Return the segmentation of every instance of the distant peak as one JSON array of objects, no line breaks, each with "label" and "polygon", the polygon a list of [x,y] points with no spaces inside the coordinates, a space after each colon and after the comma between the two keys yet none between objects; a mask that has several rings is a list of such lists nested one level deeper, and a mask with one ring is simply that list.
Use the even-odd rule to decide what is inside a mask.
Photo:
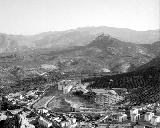
[{"label": "distant peak", "polygon": [[109,34],[105,34],[103,33],[99,35],[96,39],[97,40],[108,39],[106,40],[111,39],[111,36]]}]

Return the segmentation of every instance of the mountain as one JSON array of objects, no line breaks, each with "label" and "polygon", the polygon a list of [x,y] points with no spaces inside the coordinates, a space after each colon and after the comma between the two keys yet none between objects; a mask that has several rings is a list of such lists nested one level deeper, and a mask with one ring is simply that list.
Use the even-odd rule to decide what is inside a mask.
[{"label": "mountain", "polygon": [[46,48],[50,48],[54,50],[65,49],[70,47],[79,46],[84,46],[86,45],[99,35],[103,34],[102,33],[111,35],[113,37],[126,42],[142,43],[146,44],[155,42],[160,40],[160,30],[141,31],[137,31],[124,28],[117,28],[101,26],[102,27],[87,27],[64,31],[57,31],[40,33],[40,34],[26,36],[22,35],[9,35],[1,33],[0,34],[0,53],[7,52],[24,51],[32,49]]},{"label": "mountain", "polygon": [[85,32],[87,31],[92,34],[102,33],[111,35],[113,37],[123,41],[137,43],[142,43],[146,44],[155,42],[160,40],[160,31],[159,29],[155,30],[141,31],[137,31],[126,28],[117,28],[111,27],[102,26],[98,27],[89,27],[76,29],[78,30],[82,32],[82,31]]},{"label": "mountain", "polygon": [[[156,56],[150,52],[148,52],[147,48],[145,48],[138,44],[127,42],[121,41],[108,35],[102,34],[86,45],[84,46],[78,46],[67,49],[61,51],[53,52],[54,51],[49,51],[46,53],[41,54],[41,55],[45,54],[45,61],[57,66],[61,71],[68,72],[81,72],[88,74],[88,73],[92,73],[107,72],[112,74],[115,73],[121,73],[131,71],[132,69],[137,67],[143,64],[148,62]],[[41,57],[35,57],[40,59],[44,59]]]}]

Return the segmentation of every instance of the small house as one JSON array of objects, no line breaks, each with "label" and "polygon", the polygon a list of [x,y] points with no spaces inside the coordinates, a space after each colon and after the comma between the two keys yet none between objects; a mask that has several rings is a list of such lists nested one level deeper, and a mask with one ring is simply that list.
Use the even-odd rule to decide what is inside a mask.
[{"label": "small house", "polygon": [[118,121],[121,122],[128,120],[127,119],[127,115],[125,114],[119,114],[118,117]]},{"label": "small house", "polygon": [[38,111],[40,113],[48,113],[48,110],[45,108],[39,108]]},{"label": "small house", "polygon": [[138,114],[138,109],[136,108],[132,108],[130,111],[130,116],[133,114]]},{"label": "small house", "polygon": [[160,116],[153,116],[151,119],[151,124],[153,125],[157,125],[157,123],[160,123]]},{"label": "small house", "polygon": [[145,115],[144,120],[146,121],[150,121],[153,116],[154,116],[154,113],[150,112],[147,112]]},{"label": "small house", "polygon": [[131,117],[131,121],[134,122],[135,122],[140,119],[140,114],[132,114]]},{"label": "small house", "polygon": [[50,128],[52,126],[52,122],[48,121],[42,117],[41,116],[38,120],[39,125],[43,126],[47,128]]}]

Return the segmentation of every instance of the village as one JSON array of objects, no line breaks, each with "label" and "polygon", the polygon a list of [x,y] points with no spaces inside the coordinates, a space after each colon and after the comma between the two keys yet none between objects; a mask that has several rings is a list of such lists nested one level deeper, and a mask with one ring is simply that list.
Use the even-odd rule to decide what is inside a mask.
[{"label": "village", "polygon": [[[80,106],[76,109],[74,105],[71,105],[70,111],[66,112],[59,112],[53,111],[46,107],[34,108],[33,105],[42,98],[46,90],[34,90],[27,92],[23,92],[11,93],[8,95],[1,97],[0,123],[4,123],[8,120],[12,121],[16,117],[18,116],[17,121],[20,127],[31,128],[71,128],[79,128],[83,127],[96,128],[94,127],[103,128],[160,128],[160,104],[158,103],[149,104],[131,107],[124,104],[122,105],[116,105],[117,102],[122,100],[123,96],[114,91],[119,89],[106,90],[108,89],[95,89],[90,90],[96,94],[96,96],[94,99],[95,103],[99,104],[100,108],[88,108],[85,106]],[[89,90],[86,88],[88,84],[86,83],[84,84],[70,80],[63,80],[58,82],[57,86],[58,90],[61,90],[63,94],[67,94],[71,91],[75,92],[76,91],[82,91],[86,94]],[[125,93],[129,93],[126,91],[125,89]]]}]

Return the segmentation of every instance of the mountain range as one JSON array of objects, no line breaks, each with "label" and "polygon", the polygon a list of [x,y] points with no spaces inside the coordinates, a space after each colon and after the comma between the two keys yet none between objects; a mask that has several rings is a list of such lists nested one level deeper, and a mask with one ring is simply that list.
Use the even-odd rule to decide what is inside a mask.
[{"label": "mountain range", "polygon": [[76,46],[85,46],[99,35],[103,34],[102,33],[111,35],[113,37],[126,42],[130,42],[144,44],[149,44],[160,40],[160,30],[138,31],[132,30],[125,28],[117,28],[111,27],[102,26],[98,27],[86,27],[63,31],[54,31],[46,32],[34,35],[25,35],[27,36],[21,35],[11,35],[0,33],[0,53],[7,52],[24,51],[32,49],[47,48],[52,48],[52,50],[55,50],[64,49]]}]

